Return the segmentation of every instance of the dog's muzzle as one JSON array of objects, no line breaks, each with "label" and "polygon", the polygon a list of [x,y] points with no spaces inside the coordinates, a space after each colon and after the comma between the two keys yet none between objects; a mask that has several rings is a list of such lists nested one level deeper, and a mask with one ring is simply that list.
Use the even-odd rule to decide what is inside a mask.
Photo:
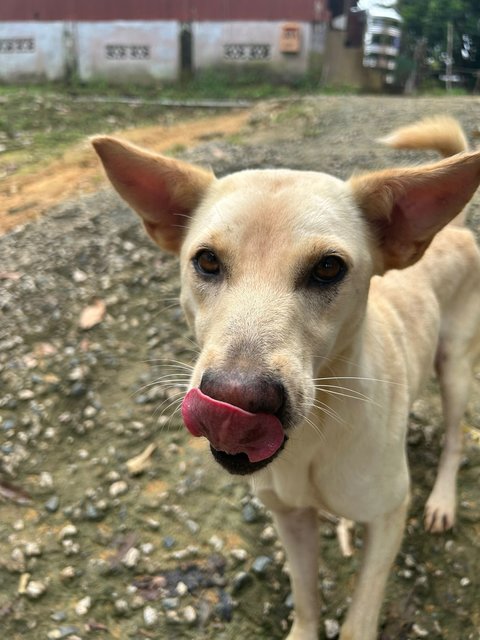
[{"label": "dog's muzzle", "polygon": [[206,374],[202,380],[201,388],[192,388],[185,397],[182,406],[182,414],[185,425],[192,435],[205,437],[209,440],[214,458],[231,473],[244,474],[252,473],[270,462],[282,449],[286,439],[281,420],[273,411],[279,411],[283,403],[283,388],[256,379],[256,385],[249,379],[249,384],[245,384],[245,379],[239,381],[237,376],[229,381],[223,375],[221,381],[213,374]]}]

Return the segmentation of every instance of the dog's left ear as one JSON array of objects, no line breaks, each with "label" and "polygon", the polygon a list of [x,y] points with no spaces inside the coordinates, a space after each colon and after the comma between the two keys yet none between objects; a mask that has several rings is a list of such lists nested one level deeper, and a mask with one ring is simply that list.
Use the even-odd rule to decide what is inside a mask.
[{"label": "dog's left ear", "polygon": [[212,173],[184,162],[147,151],[127,142],[109,136],[95,136],[91,141],[102,162],[110,181],[118,192],[142,218],[145,228],[154,241],[162,247],[175,253],[179,252],[189,217],[200,203],[210,185],[215,179]]},{"label": "dog's left ear", "polygon": [[406,267],[414,263],[421,257],[436,233],[460,213],[474,194],[480,182],[480,152],[475,152],[456,155],[434,164],[421,167],[389,170],[352,177],[349,182],[355,201],[373,228],[380,245],[384,261],[383,270]]}]

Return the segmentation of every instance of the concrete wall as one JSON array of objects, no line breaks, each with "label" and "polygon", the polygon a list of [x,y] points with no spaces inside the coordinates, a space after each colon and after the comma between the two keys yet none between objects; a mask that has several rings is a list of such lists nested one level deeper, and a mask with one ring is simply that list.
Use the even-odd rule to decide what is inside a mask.
[{"label": "concrete wall", "polygon": [[312,44],[312,27],[310,23],[297,23],[300,30],[300,51],[296,53],[281,53],[280,48],[280,42],[282,27],[286,22],[259,22],[237,21],[235,22],[198,22],[192,24],[193,46],[193,65],[195,70],[202,70],[220,65],[237,69],[243,65],[265,67],[280,75],[288,76],[303,75],[308,71],[309,57]]},{"label": "concrete wall", "polygon": [[[72,74],[85,81],[100,79],[120,82],[124,81],[175,80],[181,76],[181,50],[180,39],[182,23],[174,20],[157,21],[35,22],[0,22],[0,81],[7,82],[30,80],[60,80]],[[326,24],[303,22],[296,22],[300,35],[300,50],[294,54],[281,52],[281,34],[286,21],[232,21],[228,22],[191,22],[192,44],[192,72],[220,66],[237,70],[244,66],[262,68],[281,77],[302,76],[312,68],[318,69],[318,61],[325,46]]]},{"label": "concrete wall", "polygon": [[59,80],[65,76],[67,65],[67,51],[65,45],[65,23],[59,22],[42,23],[38,22],[0,22],[0,81],[49,80]]},{"label": "concrete wall", "polygon": [[177,78],[179,66],[179,30],[178,23],[174,21],[129,21],[119,22],[80,22],[75,24],[76,34],[75,38],[78,75],[84,81],[101,78],[111,81],[143,81],[151,79],[173,80]]}]

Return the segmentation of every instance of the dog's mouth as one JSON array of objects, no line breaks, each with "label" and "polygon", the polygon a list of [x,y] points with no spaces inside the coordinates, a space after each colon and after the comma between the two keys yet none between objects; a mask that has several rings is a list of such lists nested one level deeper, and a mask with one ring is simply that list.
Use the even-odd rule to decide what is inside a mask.
[{"label": "dog's mouth", "polygon": [[267,413],[252,413],[231,404],[217,400],[206,395],[199,388],[192,388],[185,397],[182,406],[182,414],[185,425],[192,435],[197,437],[204,436],[209,440],[214,458],[231,473],[244,475],[252,473],[268,465],[278,454],[285,445],[286,438],[281,421],[277,416]]}]

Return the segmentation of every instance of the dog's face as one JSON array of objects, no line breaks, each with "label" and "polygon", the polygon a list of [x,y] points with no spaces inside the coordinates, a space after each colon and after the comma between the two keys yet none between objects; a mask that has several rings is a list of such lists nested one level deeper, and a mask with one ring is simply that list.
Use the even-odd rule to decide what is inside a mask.
[{"label": "dog's face", "polygon": [[141,216],[148,232],[159,245],[180,254],[182,278],[181,303],[201,348],[182,411],[187,428],[195,435],[208,437],[214,457],[232,473],[247,474],[266,466],[284,449],[290,431],[306,419],[315,399],[315,378],[320,367],[327,370],[346,351],[359,332],[364,317],[371,275],[389,268],[402,268],[415,262],[422,255],[435,233],[461,210],[472,195],[478,180],[479,154],[465,155],[461,160],[450,159],[424,168],[395,170],[358,177],[346,183],[325,174],[282,170],[244,171],[219,180],[201,169],[147,152],[111,138],[95,138],[94,144],[115,187]]},{"label": "dog's face", "polygon": [[[319,363],[327,363],[346,348],[363,316],[373,265],[369,227],[354,205],[351,195],[343,182],[324,174],[287,171],[245,171],[217,181],[210,188],[192,220],[181,249],[182,289],[181,299],[185,314],[201,348],[191,382],[207,396],[254,413],[273,414],[278,418],[287,437],[289,430],[301,423],[308,414],[315,396],[314,379]],[[251,461],[244,453],[229,454],[213,449],[214,457],[230,471],[246,473],[267,465],[280,449],[260,460]],[[236,449],[235,436],[227,432],[222,449]]]}]

